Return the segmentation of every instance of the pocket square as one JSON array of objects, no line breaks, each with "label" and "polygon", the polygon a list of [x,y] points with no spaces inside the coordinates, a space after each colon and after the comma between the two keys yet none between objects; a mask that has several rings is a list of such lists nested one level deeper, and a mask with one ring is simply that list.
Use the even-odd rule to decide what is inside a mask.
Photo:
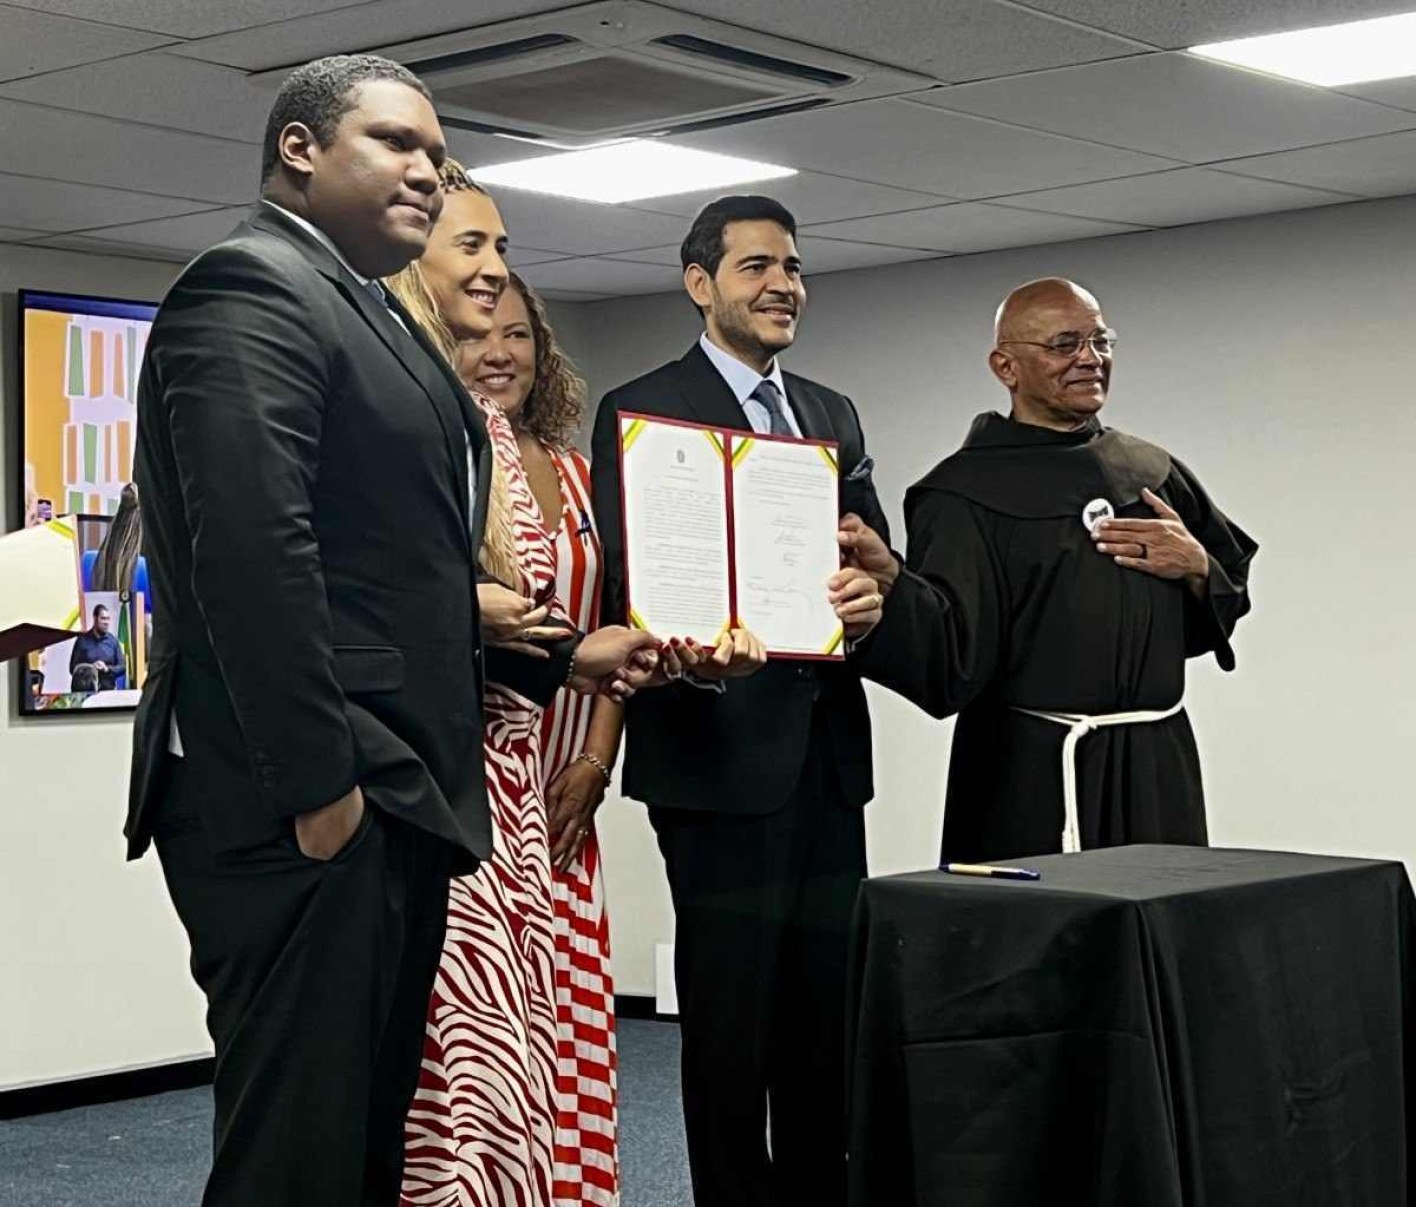
[{"label": "pocket square", "polygon": [[868,480],[871,476],[874,466],[873,458],[866,454],[848,473],[844,480],[848,482],[860,482]]}]

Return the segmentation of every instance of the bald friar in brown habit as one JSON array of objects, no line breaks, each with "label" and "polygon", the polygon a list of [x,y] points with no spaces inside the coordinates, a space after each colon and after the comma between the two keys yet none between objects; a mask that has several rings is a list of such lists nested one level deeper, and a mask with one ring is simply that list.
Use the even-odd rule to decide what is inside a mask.
[{"label": "bald friar in brown habit", "polygon": [[[1139,842],[1205,844],[1206,824],[1198,752],[1183,705],[1186,659],[1212,652],[1226,671],[1235,665],[1229,637],[1249,606],[1246,575],[1257,545],[1213,504],[1191,470],[1158,446],[1100,424],[1117,343],[1095,297],[1070,281],[1049,278],[1023,285],[998,310],[990,367],[1012,397],[1009,416],[985,411],[975,419],[963,445],[912,487],[905,498],[908,564],[891,588],[883,620],[858,651],[863,672],[940,718],[956,714],[942,846],[946,860],[985,860]],[[868,564],[873,550],[860,547],[854,556]]]}]

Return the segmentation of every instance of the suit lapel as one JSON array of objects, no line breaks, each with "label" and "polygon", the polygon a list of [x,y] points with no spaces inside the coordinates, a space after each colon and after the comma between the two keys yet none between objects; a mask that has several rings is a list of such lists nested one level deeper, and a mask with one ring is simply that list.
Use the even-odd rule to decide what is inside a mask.
[{"label": "suit lapel", "polygon": [[683,398],[687,405],[692,421],[715,427],[741,431],[751,430],[751,424],[732,390],[696,342],[679,362],[684,378]]},{"label": "suit lapel", "polygon": [[783,373],[789,403],[805,438],[816,440],[836,440],[836,435],[825,407],[806,381],[792,374]]},{"label": "suit lapel", "polygon": [[[442,429],[458,484],[457,499],[470,530],[473,517],[467,515],[470,504],[467,471],[466,441],[471,439],[475,455],[486,443],[485,430],[462,384],[409,314],[389,295],[390,306],[395,307],[407,329],[402,329],[386,308],[342,266],[328,249],[271,206],[258,206],[250,225],[294,244],[320,273],[331,281],[408,373],[433,410]],[[478,485],[480,498],[485,475],[480,475]]]}]

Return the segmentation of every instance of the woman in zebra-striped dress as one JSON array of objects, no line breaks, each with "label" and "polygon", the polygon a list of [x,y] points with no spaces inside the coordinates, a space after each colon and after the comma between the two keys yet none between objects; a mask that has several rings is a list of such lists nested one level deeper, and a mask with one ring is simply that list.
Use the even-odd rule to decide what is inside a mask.
[{"label": "woman in zebra-striped dress", "polygon": [[[608,922],[594,812],[602,800],[619,750],[623,709],[605,697],[587,697],[563,690],[544,714],[540,731],[552,870],[557,1063],[553,1201],[557,1207],[613,1207],[618,1201],[616,1052]],[[497,308],[490,336],[465,344],[462,371],[470,388],[496,401],[510,420],[542,530],[553,537],[557,603],[581,632],[599,627],[600,543],[591,516],[589,465],[569,443],[580,426],[585,390],[557,346],[540,301],[514,272]]]},{"label": "woman in zebra-striped dress", "polygon": [[[562,728],[536,705],[491,681],[485,702],[485,757],[494,853],[475,873],[454,879],[450,892],[447,936],[430,1004],[420,1082],[407,1121],[402,1207],[547,1207],[564,1204],[616,1204],[618,1199],[613,1124],[613,1047],[609,1016],[597,1032],[602,1053],[598,1086],[589,1065],[567,1059],[558,1027],[557,921],[542,736],[556,738]],[[534,470],[528,475],[508,413],[475,382],[469,382],[493,449],[492,501],[481,563],[518,596],[548,605],[548,622],[575,623],[557,600],[556,507],[544,512]],[[435,264],[422,263],[388,282],[423,327],[440,330]],[[460,224],[490,230],[501,225],[494,204],[453,165],[442,173],[448,208],[457,205]],[[580,1072],[581,1097],[594,1097],[592,1128],[572,1132],[564,1123],[559,1088]],[[588,1163],[570,1146],[587,1133],[593,1137]],[[555,849],[561,853],[567,841],[558,828]],[[607,966],[603,978],[605,999],[611,1001]],[[588,1000],[573,988],[565,1002]],[[591,1051],[576,1035],[571,1050]],[[538,626],[523,631],[533,638],[545,630]],[[577,1019],[593,1015],[577,1003]],[[466,260],[460,260],[458,274],[469,276]],[[564,381],[579,387],[566,365]],[[458,248],[457,256],[485,254]],[[571,841],[579,858],[578,832]],[[488,285],[501,283],[488,271]]]}]

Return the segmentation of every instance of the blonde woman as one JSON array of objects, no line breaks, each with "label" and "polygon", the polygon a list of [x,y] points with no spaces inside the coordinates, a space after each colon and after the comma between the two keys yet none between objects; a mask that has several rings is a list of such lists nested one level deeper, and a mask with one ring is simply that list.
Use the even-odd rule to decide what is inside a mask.
[{"label": "blonde woman", "polygon": [[[494,854],[475,873],[452,880],[447,936],[429,1008],[422,1076],[409,1116],[402,1203],[410,1207],[454,1203],[493,1207],[536,1207],[552,1203],[555,1142],[557,1040],[554,977],[554,916],[541,743],[543,710],[497,680],[489,657],[485,749]],[[504,646],[502,657],[536,657],[537,643],[575,627],[557,602],[555,551],[522,468],[511,424],[495,402],[473,393],[494,453],[488,528],[479,560],[491,580],[478,585],[483,622]],[[507,281],[505,230],[494,201],[452,161],[440,170],[446,203],[423,258],[386,283],[452,362],[461,341],[486,334]],[[625,630],[587,635],[581,648],[625,639]],[[652,656],[644,655],[639,665],[646,674]]]}]

